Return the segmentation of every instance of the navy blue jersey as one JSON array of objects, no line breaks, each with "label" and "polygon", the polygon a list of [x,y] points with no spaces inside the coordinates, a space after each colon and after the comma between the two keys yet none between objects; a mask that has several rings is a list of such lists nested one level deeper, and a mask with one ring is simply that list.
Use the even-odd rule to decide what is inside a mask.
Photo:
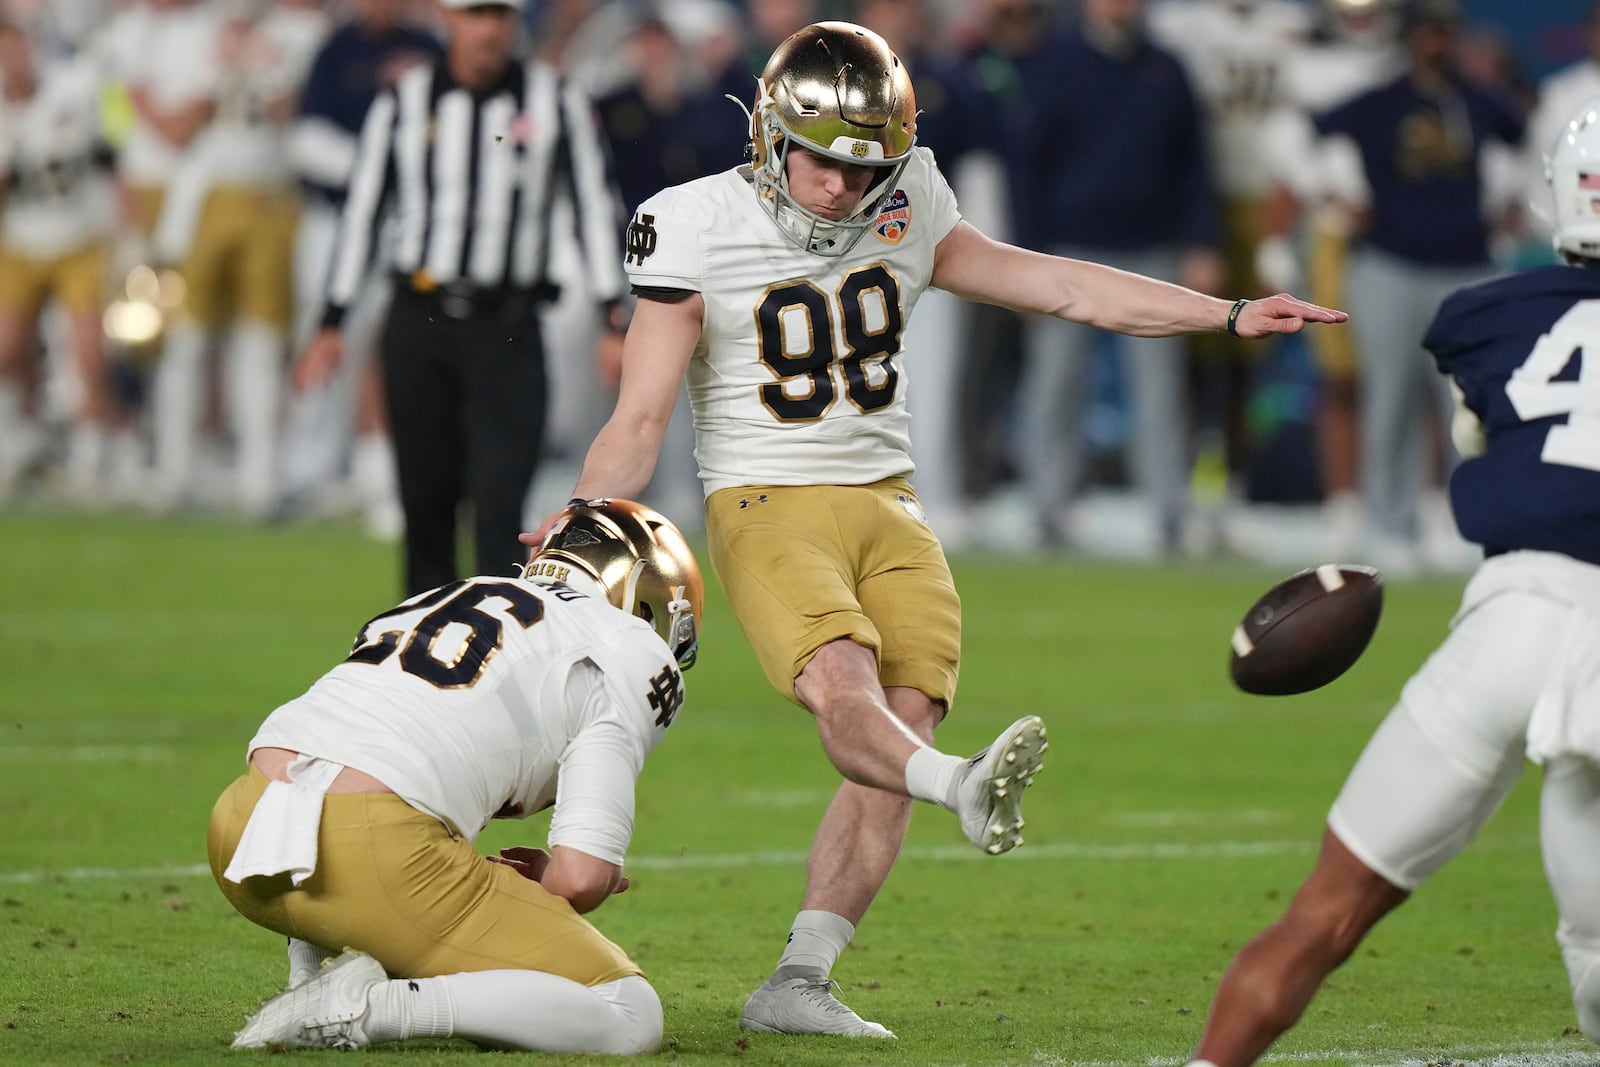
[{"label": "navy blue jersey", "polygon": [[1376,247],[1411,262],[1462,267],[1488,262],[1488,231],[1482,215],[1481,151],[1491,139],[1515,145],[1523,136],[1522,123],[1505,100],[1465,82],[1440,95],[1421,93],[1408,75],[1360,95],[1315,119],[1321,135],[1346,135],[1358,146],[1371,192],[1371,218],[1362,237]]},{"label": "navy blue jersey", "polygon": [[1517,273],[1458,290],[1444,301],[1423,340],[1441,370],[1460,383],[1467,405],[1484,424],[1487,446],[1483,456],[1464,461],[1452,476],[1450,490],[1457,525],[1465,539],[1483,545],[1488,555],[1522,549],[1558,552],[1584,562],[1600,564],[1600,269],[1554,266]]},{"label": "navy blue jersey", "polygon": [[[354,21],[339,28],[326,40],[314,61],[299,99],[299,117],[325,120],[333,131],[341,132],[352,153],[367,112],[379,90],[391,86],[406,63],[430,62],[444,55],[440,41],[423,29],[402,25],[377,33]],[[313,175],[305,175],[302,182],[308,192],[337,205],[344,197],[343,181],[324,181]]]}]

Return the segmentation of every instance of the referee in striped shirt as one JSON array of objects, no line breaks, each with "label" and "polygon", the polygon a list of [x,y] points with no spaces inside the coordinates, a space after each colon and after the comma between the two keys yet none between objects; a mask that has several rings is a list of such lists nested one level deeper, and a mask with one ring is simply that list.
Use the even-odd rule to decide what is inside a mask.
[{"label": "referee in striped shirt", "polygon": [[342,357],[341,320],[367,269],[381,216],[392,210],[395,293],[379,348],[405,524],[404,582],[410,595],[459,578],[456,548],[457,508],[464,498],[472,504],[477,574],[510,574],[527,553],[518,543],[523,503],[538,464],[548,397],[538,309],[555,295],[546,275],[552,239],[552,202],[563,187],[570,191],[591,292],[607,311],[607,344],[616,344],[625,326],[618,199],[590,103],[546,63],[516,57],[522,0],[440,0],[447,27],[447,54],[438,62],[411,70],[374,100],[364,122],[329,280],[323,330],[308,344],[295,369],[295,387],[304,389],[325,377]]}]

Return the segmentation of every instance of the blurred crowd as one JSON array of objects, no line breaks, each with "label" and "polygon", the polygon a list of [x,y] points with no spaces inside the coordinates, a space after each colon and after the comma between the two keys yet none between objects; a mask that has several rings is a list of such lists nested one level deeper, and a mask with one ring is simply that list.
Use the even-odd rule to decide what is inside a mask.
[{"label": "blurred crowd", "polygon": [[[729,96],[750,103],[765,56],[790,32],[821,17],[844,17],[880,31],[910,67],[918,92],[918,141],[932,148],[974,225],[1024,246],[1106,262],[1232,298],[1286,290],[1352,312],[1352,325],[1273,345],[1118,338],[929,294],[908,334],[919,492],[946,543],[1026,550],[1095,550],[1094,501],[1112,492],[1130,515],[1111,538],[1125,554],[1272,556],[1274,531],[1250,520],[1265,505],[1296,505],[1314,515],[1319,555],[1363,558],[1400,572],[1463,562],[1442,521],[1441,487],[1451,468],[1450,398],[1419,344],[1439,297],[1466,281],[1549,259],[1542,160],[1574,105],[1600,91],[1600,17],[1591,17],[1595,55],[1540,81],[1528,77],[1494,29],[1469,23],[1455,0],[746,0],[545,0],[526,7],[527,45],[586,87],[609,139],[624,213],[661,188],[741,163],[748,126]],[[261,522],[358,515],[376,537],[398,535],[392,465],[372,359],[347,359],[335,379],[303,392],[289,388],[292,360],[314,327],[361,120],[376,91],[438,53],[436,10],[423,0],[7,0],[0,20],[0,502],[240,515]],[[529,496],[532,516],[566,495],[575,464],[610,409],[613,384],[593,363],[594,307],[573,283],[546,320],[553,389],[547,463]],[[691,530],[700,515],[689,429],[676,425],[649,498]],[[379,268],[347,324],[353,354],[369,348],[388,293]]]}]

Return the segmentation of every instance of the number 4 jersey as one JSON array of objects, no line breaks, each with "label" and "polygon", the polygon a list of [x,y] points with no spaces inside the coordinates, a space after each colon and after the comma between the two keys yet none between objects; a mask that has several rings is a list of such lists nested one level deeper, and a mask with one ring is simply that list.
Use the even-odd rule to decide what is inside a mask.
[{"label": "number 4 jersey", "polygon": [[1483,546],[1489,555],[1516,550],[1554,551],[1584,562],[1600,564],[1600,269],[1558,266],[1525,271],[1459,290],[1443,302],[1423,341],[1442,371],[1459,382],[1467,405],[1482,421],[1487,441],[1484,455],[1464,461],[1451,478],[1451,501],[1462,537]]},{"label": "number 4 jersey", "polygon": [[912,471],[901,340],[907,319],[930,282],[936,245],[960,221],[954,196],[927,149],[917,148],[867,234],[843,257],[827,258],[801,249],[783,233],[759,199],[744,167],[664,190],[641,205],[630,226],[625,264],[636,291],[655,289],[699,292],[706,302],[701,342],[687,373],[696,430],[696,453],[705,492],[745,485],[865,484]]},{"label": "number 4 jersey", "polygon": [[248,748],[281,747],[368,772],[416,808],[440,819],[455,833],[473,841],[491,817],[521,817],[555,804],[549,839],[620,865],[632,832],[635,782],[645,759],[674,720],[683,698],[682,679],[668,648],[649,624],[562,584],[484,577],[455,582],[412,598],[370,621],[360,632],[349,656],[298,698],[278,707],[264,722]]}]

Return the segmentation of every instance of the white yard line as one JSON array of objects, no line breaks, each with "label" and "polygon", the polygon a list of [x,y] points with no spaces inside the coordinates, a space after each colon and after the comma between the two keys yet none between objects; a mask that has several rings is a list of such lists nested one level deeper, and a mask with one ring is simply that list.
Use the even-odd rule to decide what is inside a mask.
[{"label": "white yard line", "polygon": [[[1314,839],[1291,840],[1197,842],[1093,843],[1062,842],[1024,847],[998,862],[1065,860],[1112,862],[1160,860],[1200,861],[1313,854],[1318,844]],[[633,855],[626,860],[629,870],[681,870],[803,866],[808,854],[800,849],[730,853],[683,853],[672,855]],[[206,864],[175,864],[137,868],[82,867],[51,870],[0,871],[0,885],[110,880],[146,880],[208,876],[210,870]],[[901,855],[902,862],[997,862],[993,858],[967,845],[907,847]],[[1475,841],[1473,848],[1480,851],[1535,851],[1539,845],[1535,838],[1510,837]],[[1599,1056],[1589,1062],[1591,1067],[1600,1062]]]},{"label": "white yard line", "polygon": [[[1593,1067],[1600,1062],[1600,1050],[1583,1040],[1558,1046],[1552,1043],[1521,1045],[1501,1043],[1420,1049],[1397,1049],[1360,1053],[1348,1050],[1327,1050],[1307,1052],[1266,1054],[1259,1062],[1282,1064],[1314,1064],[1345,1061],[1357,1067],[1424,1067],[1428,1064],[1450,1064],[1454,1067]],[[1134,1060],[1081,1060],[1038,1050],[1029,1062],[1034,1067],[1181,1067],[1187,1060],[1173,1057],[1152,1057]]]},{"label": "white yard line", "polygon": [[29,764],[68,763],[106,764],[171,762],[177,760],[177,749],[173,746],[150,744],[122,745],[118,744],[86,745],[19,745],[0,748],[0,763],[25,763]]}]

